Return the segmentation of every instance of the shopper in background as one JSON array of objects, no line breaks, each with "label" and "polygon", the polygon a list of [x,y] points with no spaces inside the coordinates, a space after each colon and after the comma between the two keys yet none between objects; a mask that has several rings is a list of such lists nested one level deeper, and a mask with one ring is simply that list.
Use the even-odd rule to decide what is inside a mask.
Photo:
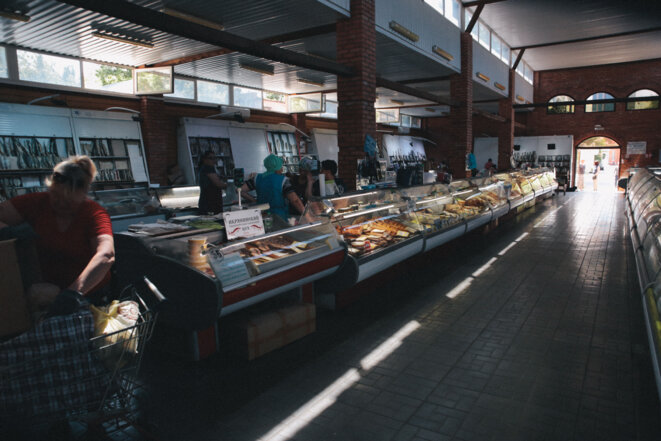
[{"label": "shopper in background", "polygon": [[492,158],[489,158],[484,167],[487,172],[487,174],[491,175],[496,170],[495,165],[492,161]]},{"label": "shopper in background", "polygon": [[585,160],[581,160],[578,169],[577,178],[577,186],[579,190],[583,191],[584,189],[584,176],[586,171]]},{"label": "shopper in background", "polygon": [[304,204],[314,196],[319,196],[319,188],[317,183],[316,194],[313,188],[317,180],[316,172],[318,171],[318,161],[308,156],[304,156],[299,162],[299,174],[298,181],[295,187],[297,194]]},{"label": "shopper in background", "polygon": [[475,177],[478,173],[476,158],[472,152],[471,152],[466,155],[466,159],[467,169],[471,171],[471,176]]},{"label": "shopper in background", "polygon": [[[343,181],[337,177],[337,163],[333,160],[325,160],[321,162],[321,173],[324,174],[326,190],[326,196],[338,195],[342,195],[345,191],[345,187]],[[317,183],[317,187],[319,186]]]},{"label": "shopper in background", "polygon": [[598,161],[594,161],[594,170],[592,178],[593,184],[593,191],[598,191],[598,176],[600,167]]},{"label": "shopper in background", "polygon": [[257,202],[260,204],[269,203],[271,213],[279,216],[286,222],[289,217],[289,204],[300,214],[304,211],[304,206],[287,177],[282,174],[283,162],[282,158],[272,154],[266,157],[263,162],[266,172],[257,175],[255,178],[246,180],[242,188],[245,192],[252,190],[256,190],[257,196]]},{"label": "shopper in background", "polygon": [[198,211],[200,215],[213,214],[217,214],[223,212],[223,205],[222,190],[227,188],[227,184],[221,180],[215,170],[216,156],[214,152],[209,150],[202,155],[199,166],[198,175],[198,181],[200,188],[200,194],[198,204]]},{"label": "shopper in background", "polygon": [[51,315],[56,315],[74,312],[83,301],[83,297],[99,298],[110,279],[110,269],[114,262],[114,244],[110,219],[104,208],[86,197],[96,173],[96,167],[88,156],[74,156],[56,165],[48,183],[48,191],[18,196],[0,204],[0,228],[18,225],[26,221],[37,234],[36,245],[43,281],[33,294],[43,299],[42,293],[52,296],[49,301],[54,301],[50,308]]}]

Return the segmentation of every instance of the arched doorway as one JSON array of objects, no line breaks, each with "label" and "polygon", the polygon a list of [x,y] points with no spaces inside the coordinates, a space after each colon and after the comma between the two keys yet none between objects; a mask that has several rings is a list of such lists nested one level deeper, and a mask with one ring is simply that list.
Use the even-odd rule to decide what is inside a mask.
[{"label": "arched doorway", "polygon": [[610,137],[600,136],[596,136],[585,139],[576,146],[575,153],[575,166],[576,186],[578,191],[591,191],[612,192],[617,191],[617,181],[619,176],[620,160],[620,147],[618,143]]}]

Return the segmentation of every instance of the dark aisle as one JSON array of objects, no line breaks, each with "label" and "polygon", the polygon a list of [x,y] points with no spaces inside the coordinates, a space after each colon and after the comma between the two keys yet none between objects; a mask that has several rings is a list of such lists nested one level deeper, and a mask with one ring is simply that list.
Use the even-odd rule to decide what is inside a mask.
[{"label": "dark aisle", "polygon": [[148,390],[146,414],[162,440],[362,440],[657,440],[661,439],[661,413],[655,389],[631,246],[624,230],[623,195],[584,192],[557,196],[506,222],[489,233],[472,235],[453,247],[453,253],[430,255],[424,264],[343,312],[320,311],[317,333],[251,363],[235,360],[224,352],[198,365],[152,353],[143,369]]}]

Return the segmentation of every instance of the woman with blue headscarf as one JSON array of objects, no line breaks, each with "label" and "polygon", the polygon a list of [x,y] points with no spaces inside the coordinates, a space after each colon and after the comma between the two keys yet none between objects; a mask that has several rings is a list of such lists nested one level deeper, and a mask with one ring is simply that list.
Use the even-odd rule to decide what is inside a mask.
[{"label": "woman with blue headscarf", "polygon": [[286,221],[289,216],[289,205],[291,204],[294,209],[300,213],[304,212],[304,207],[302,202],[296,193],[291,183],[287,177],[282,174],[283,159],[275,155],[271,154],[265,158],[263,162],[266,172],[258,175],[253,179],[248,179],[244,185],[244,190],[256,190],[257,194],[257,203],[262,204],[267,202],[270,206],[270,211]]}]

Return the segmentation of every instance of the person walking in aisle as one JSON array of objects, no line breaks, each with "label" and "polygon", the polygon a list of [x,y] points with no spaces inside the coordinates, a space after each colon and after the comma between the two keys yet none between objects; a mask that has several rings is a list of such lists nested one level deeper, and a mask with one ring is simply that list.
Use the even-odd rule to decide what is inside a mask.
[{"label": "person walking in aisle", "polygon": [[599,162],[597,161],[595,161],[594,166],[595,164],[594,170],[593,177],[592,175],[593,187],[593,191],[598,191],[598,182],[599,166]]},{"label": "person walking in aisle", "polygon": [[585,160],[581,160],[578,169],[577,178],[577,185],[579,190],[582,191],[584,190],[584,177],[586,169],[585,162]]}]

